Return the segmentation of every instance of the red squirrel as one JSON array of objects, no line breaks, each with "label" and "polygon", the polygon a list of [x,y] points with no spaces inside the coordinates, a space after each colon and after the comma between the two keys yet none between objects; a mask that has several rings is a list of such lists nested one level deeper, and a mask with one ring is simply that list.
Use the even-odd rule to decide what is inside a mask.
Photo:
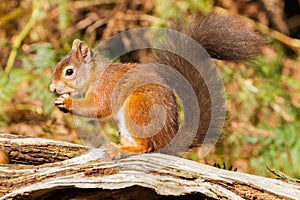
[{"label": "red squirrel", "polygon": [[[73,43],[71,52],[56,65],[53,74],[50,90],[60,95],[55,101],[55,105],[60,109],[66,112],[85,117],[96,117],[100,121],[108,119],[113,116],[112,105],[112,97],[114,89],[122,77],[130,70],[140,65],[136,63],[113,63],[90,49],[87,44],[77,39]],[[172,141],[179,129],[179,108],[175,93],[169,88],[159,84],[149,83],[141,86],[133,91],[126,100],[122,108],[122,112],[119,117],[123,122],[127,132],[123,134],[120,129],[120,136],[125,138],[123,143],[121,139],[120,150],[133,153],[144,153],[158,150]],[[211,14],[203,17],[196,16],[190,19],[188,26],[178,22],[174,23],[171,28],[187,35],[200,44],[209,54],[213,58],[232,61],[242,61],[252,59],[260,52],[260,48],[264,42],[258,34],[244,28],[241,23],[236,17],[228,16],[222,16],[215,14]],[[166,51],[156,51],[154,54],[154,61],[171,67],[177,70],[190,82],[196,93],[201,112],[198,130],[191,146],[200,146],[202,143],[211,119],[210,97],[204,81],[200,75],[192,70],[191,64],[179,56]],[[161,106],[166,110],[165,122],[160,130],[156,134],[151,135],[151,129],[145,130],[152,136],[146,137],[137,137],[136,130],[132,123],[139,126],[144,126],[150,123],[150,117],[151,107],[155,104]],[[176,45],[180,45],[180,41],[177,41]],[[73,98],[76,96],[83,96],[80,98]]]}]

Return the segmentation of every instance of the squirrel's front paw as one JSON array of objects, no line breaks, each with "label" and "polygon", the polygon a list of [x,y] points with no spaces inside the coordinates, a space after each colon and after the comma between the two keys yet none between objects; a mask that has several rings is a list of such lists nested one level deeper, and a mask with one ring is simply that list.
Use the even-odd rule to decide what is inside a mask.
[{"label": "squirrel's front paw", "polygon": [[72,99],[70,95],[68,94],[63,94],[61,95],[56,99],[54,103],[61,111],[66,112],[70,112],[72,109]]}]

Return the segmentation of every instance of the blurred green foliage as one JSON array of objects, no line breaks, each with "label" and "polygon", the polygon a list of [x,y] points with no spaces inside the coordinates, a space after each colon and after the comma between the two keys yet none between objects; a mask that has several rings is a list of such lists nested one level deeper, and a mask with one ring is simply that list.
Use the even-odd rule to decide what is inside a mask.
[{"label": "blurred green foliage", "polygon": [[56,62],[56,52],[52,47],[51,43],[45,43],[41,44],[36,44],[31,46],[31,50],[36,52],[31,62],[26,55],[20,55],[20,60],[22,61],[24,69],[28,72],[29,76],[27,82],[29,83],[28,92],[32,99],[37,99],[41,101],[44,105],[43,110],[44,114],[49,115],[54,108],[53,99],[55,98],[53,93],[47,92],[49,85],[50,81],[50,77],[48,72],[49,70],[49,66],[54,66]]},{"label": "blurred green foliage", "polygon": [[62,31],[70,24],[71,18],[71,14],[68,10],[68,9],[67,5],[68,7],[69,0],[61,0],[59,1],[58,2],[59,21],[59,27],[60,31]]},{"label": "blurred green foliage", "polygon": [[299,135],[300,125],[296,123],[289,123],[278,128],[272,129],[269,127],[262,127],[271,130],[276,134],[272,137],[265,138],[263,137],[258,137],[248,136],[248,142],[256,142],[258,150],[256,155],[250,158],[250,164],[254,167],[256,172],[262,175],[266,175],[266,166],[272,166],[272,168],[279,170],[289,175],[289,176],[299,178],[300,176],[300,170],[299,166],[300,160],[300,142]]},{"label": "blurred green foliage", "polygon": [[200,11],[202,14],[206,14],[212,11],[214,2],[213,0],[188,0],[190,1],[182,0],[169,0],[167,1],[155,0],[155,11],[159,18],[170,20],[180,16],[181,15],[185,15],[194,14]]},{"label": "blurred green foliage", "polygon": [[[52,67],[58,62],[61,57],[67,53],[65,49],[58,50],[54,49],[52,43],[38,42],[30,45],[26,45],[26,52],[22,51],[16,47],[11,49],[11,51],[17,51],[17,56],[15,62],[21,62],[21,66],[7,70],[8,74],[5,73],[4,69],[0,69],[0,107],[5,108],[0,110],[0,124],[4,125],[5,123],[9,123],[9,120],[5,114],[7,110],[12,108],[6,105],[11,105],[14,97],[19,90],[22,84],[25,83],[29,85],[24,92],[32,99],[32,102],[39,101],[42,103],[43,107],[36,107],[35,113],[36,111],[40,114],[50,115],[54,108],[53,100],[55,97],[48,89],[52,72]],[[58,0],[39,0],[37,5],[33,4],[31,12],[25,13],[23,13],[24,17],[19,21],[24,20],[25,28],[29,23],[33,23],[31,28],[33,32],[43,28],[43,22],[48,16],[47,10],[49,6],[57,6],[59,14],[58,22],[59,26],[59,30],[63,32],[65,28],[69,25],[71,17],[70,18],[70,13],[67,8],[68,0],[56,1]],[[11,31],[15,34],[14,38],[22,39],[21,34],[30,34],[21,30],[21,32]],[[0,46],[14,46],[14,40],[12,40],[10,44],[4,43],[0,43]],[[3,4],[9,6],[9,0]],[[36,5],[38,7],[38,11],[34,11]],[[28,16],[32,15],[30,19],[26,21]],[[70,47],[66,49],[69,51]],[[0,10],[5,8],[1,7]]]},{"label": "blurred green foliage", "polygon": [[[22,68],[15,68],[11,70],[8,79],[1,78],[0,85],[1,90],[0,93],[0,106],[4,107],[9,104],[12,100],[14,96],[18,91],[22,83],[28,83],[28,85],[26,93],[31,97],[32,101],[36,100],[40,100],[43,104],[43,109],[41,114],[50,114],[54,107],[52,99],[54,99],[54,95],[48,91],[48,86],[50,82],[50,75],[45,71],[49,71],[49,66],[54,65],[56,61],[55,58],[55,52],[50,43],[46,43],[44,44],[40,44],[32,45],[31,47],[33,51],[36,51],[36,53],[32,60],[29,60],[26,55],[20,54],[19,57],[22,62]],[[4,117],[3,113],[1,113]]]},{"label": "blurred green foliage", "polygon": [[291,101],[293,95],[299,95],[300,80],[294,79],[283,74],[284,60],[289,58],[282,53],[282,48],[275,48],[277,53],[275,57],[267,60],[264,56],[260,56],[252,62],[247,64],[248,68],[235,71],[228,66],[221,68],[224,78],[227,87],[234,83],[238,83],[239,87],[235,94],[228,94],[230,97],[229,103],[234,104],[240,104],[239,109],[229,115],[234,118],[245,124],[246,129],[237,129],[227,138],[225,138],[223,152],[228,152],[224,149],[234,147],[236,154],[231,154],[229,160],[233,161],[241,155],[245,156],[244,145],[253,150],[247,154],[250,164],[256,174],[263,175],[270,175],[267,170],[266,166],[279,170],[293,177],[300,178],[299,166],[300,156],[300,124],[299,107]]}]

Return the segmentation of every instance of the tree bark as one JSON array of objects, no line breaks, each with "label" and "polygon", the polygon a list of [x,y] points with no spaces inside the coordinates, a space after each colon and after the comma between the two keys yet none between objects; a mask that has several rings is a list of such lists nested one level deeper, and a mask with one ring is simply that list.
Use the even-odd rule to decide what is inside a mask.
[{"label": "tree bark", "polygon": [[115,149],[110,149],[105,146],[98,149],[94,149],[69,143],[38,138],[21,138],[17,136],[0,134],[0,142],[11,158],[12,164],[0,164],[0,195],[0,200],[13,199],[167,199],[274,199],[300,199],[300,185],[283,182],[279,180],[220,169],[174,156],[155,153],[128,156],[124,158],[111,159]]}]

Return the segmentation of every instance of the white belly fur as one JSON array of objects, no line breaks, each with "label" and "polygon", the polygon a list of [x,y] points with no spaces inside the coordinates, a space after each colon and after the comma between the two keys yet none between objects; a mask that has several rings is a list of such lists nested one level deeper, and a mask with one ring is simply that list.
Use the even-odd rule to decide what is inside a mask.
[{"label": "white belly fur", "polygon": [[[126,126],[125,118],[124,113],[125,106],[123,106],[117,113],[114,117],[115,121],[116,119],[117,125],[118,127],[120,132],[121,138],[121,140],[123,136],[129,143],[130,143],[135,146],[136,145],[137,145],[135,141],[131,135],[130,135]],[[126,103],[125,104],[126,106]]]}]

